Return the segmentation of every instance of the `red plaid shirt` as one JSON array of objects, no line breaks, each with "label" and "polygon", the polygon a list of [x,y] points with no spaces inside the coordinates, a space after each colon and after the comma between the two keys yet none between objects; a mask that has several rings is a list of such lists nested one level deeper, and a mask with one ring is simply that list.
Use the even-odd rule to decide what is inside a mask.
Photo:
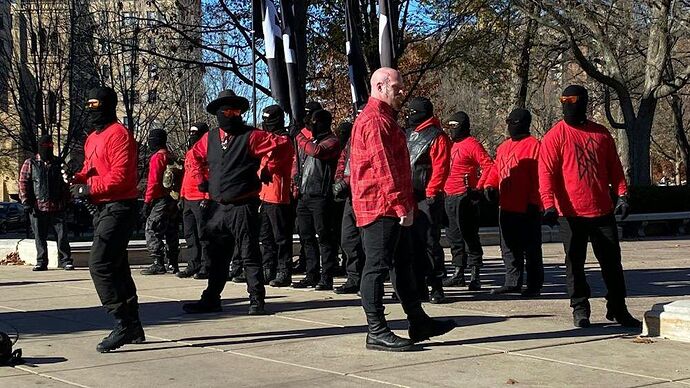
[{"label": "red plaid shirt", "polygon": [[[19,194],[21,203],[33,207],[42,212],[56,212],[63,211],[66,206],[66,202],[69,197],[68,185],[64,184],[64,195],[62,200],[45,200],[47,201],[37,200],[35,196],[32,175],[31,159],[27,159],[23,164],[20,171],[19,184]],[[35,158],[37,161],[41,161],[40,156],[36,153]]]},{"label": "red plaid shirt", "polygon": [[366,106],[355,121],[350,142],[350,157],[352,200],[357,226],[362,227],[370,224],[382,217],[402,217],[415,208],[408,148],[405,134],[396,122],[394,110],[387,104],[370,96]]}]

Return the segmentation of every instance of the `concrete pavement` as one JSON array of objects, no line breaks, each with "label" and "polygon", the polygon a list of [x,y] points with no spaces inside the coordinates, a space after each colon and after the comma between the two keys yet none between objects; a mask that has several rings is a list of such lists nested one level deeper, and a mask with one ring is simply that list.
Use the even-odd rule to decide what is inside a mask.
[{"label": "concrete pavement", "polygon": [[[441,386],[541,386],[690,387],[690,344],[653,338],[653,344],[636,340],[636,334],[605,321],[604,287],[591,252],[587,270],[593,292],[591,329],[574,329],[565,292],[561,244],[545,244],[546,282],[543,295],[539,299],[527,300],[489,295],[488,290],[501,284],[502,265],[497,247],[486,247],[485,290],[473,294],[464,289],[448,289],[449,304],[424,306],[430,316],[454,318],[460,327],[437,340],[424,343],[419,351],[397,354],[364,350],[365,321],[358,298],[325,292],[268,288],[267,306],[275,315],[259,317],[246,317],[247,301],[244,286],[230,283],[224,289],[223,313],[195,316],[182,315],[181,301],[197,299],[206,284],[202,281],[176,278],[170,275],[145,277],[135,274],[148,343],[126,346],[110,354],[96,354],[94,345],[109,332],[112,322],[100,306],[87,270],[31,272],[29,267],[0,267],[0,330],[20,333],[19,343],[27,363],[16,367],[0,367],[0,387],[22,387],[38,385],[45,387],[312,387],[389,386],[412,387]],[[653,305],[690,297],[690,240],[622,242],[631,313],[639,318]],[[406,335],[406,325],[400,305],[387,300],[388,319],[399,334]]]}]

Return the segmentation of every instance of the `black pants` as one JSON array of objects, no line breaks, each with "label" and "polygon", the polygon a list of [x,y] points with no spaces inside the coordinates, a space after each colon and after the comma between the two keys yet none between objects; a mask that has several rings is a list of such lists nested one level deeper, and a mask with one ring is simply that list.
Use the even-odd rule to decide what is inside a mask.
[{"label": "black pants", "polygon": [[457,267],[478,266],[482,266],[483,251],[479,235],[479,207],[478,203],[472,203],[468,195],[452,195],[445,198],[445,208],[449,224],[446,230],[446,234],[450,244],[452,259],[452,264]]},{"label": "black pants", "polygon": [[413,319],[425,316],[418,294],[412,270],[411,255],[411,244],[410,228],[401,227],[397,218],[384,217],[362,228],[362,240],[366,257],[360,286],[363,310],[367,313],[383,314],[384,310],[383,300],[384,290],[384,282],[390,272],[391,281],[403,308],[409,319]]},{"label": "black pants", "polygon": [[268,268],[283,272],[290,273],[292,268],[292,232],[293,226],[292,206],[289,204],[276,204],[264,202],[261,205],[260,215],[261,221],[260,234],[260,238],[262,249],[262,264],[264,269]]},{"label": "black pants", "polygon": [[521,287],[523,283],[523,271],[527,274],[526,284],[528,289],[539,290],[543,287],[544,275],[541,233],[541,217],[538,210],[525,213],[510,212],[501,210],[499,215],[500,231],[500,241],[502,256],[506,268],[505,281],[505,287]]},{"label": "black pants", "polygon": [[320,273],[326,276],[333,276],[335,270],[337,266],[337,248],[334,228],[335,222],[332,211],[330,211],[329,207],[332,201],[325,197],[304,195],[299,200],[297,208],[297,220],[300,237],[304,247],[306,258],[306,274],[318,278]]},{"label": "black pants", "polygon": [[264,279],[261,267],[261,255],[259,245],[259,217],[258,212],[259,200],[255,199],[239,204],[221,204],[213,202],[209,205],[208,214],[208,220],[203,231],[202,239],[209,239],[209,256],[211,263],[207,288],[202,294],[202,298],[217,304],[228,277],[229,264],[234,252],[238,252],[242,260],[247,278],[247,291],[250,297],[263,300],[265,296]]},{"label": "black pants", "polygon": [[415,215],[414,222],[411,230],[414,243],[413,246],[414,257],[413,262],[413,268],[419,287],[425,287],[427,283],[432,286],[440,286],[440,281],[445,275],[445,270],[444,257],[438,255],[438,249],[440,246],[440,225],[444,211],[442,202],[435,202],[429,206],[427,199],[418,201],[418,210]]},{"label": "black pants", "polygon": [[179,219],[177,205],[175,201],[169,196],[153,200],[151,212],[146,221],[145,229],[145,233],[147,248],[151,257],[155,260],[162,262],[165,257],[170,264],[178,263],[179,249],[179,238],[178,233]]},{"label": "black pants", "polygon": [[348,198],[345,203],[341,226],[341,246],[345,254],[347,277],[359,284],[361,279],[362,272],[365,261],[365,257],[360,228],[356,227],[356,221],[352,207],[351,198]]},{"label": "black pants", "polygon": [[136,287],[131,275],[128,259],[127,247],[137,219],[137,208],[136,199],[127,201],[114,202],[99,206],[94,219],[94,235],[89,258],[89,269],[97,292],[102,304],[115,319],[122,320],[138,320],[138,300],[136,292]]},{"label": "black pants", "polygon": [[34,236],[37,254],[36,259],[37,266],[48,266],[48,261],[47,239],[51,228],[56,236],[58,252],[58,265],[61,267],[68,264],[72,264],[71,252],[63,212],[43,212],[36,209],[30,216],[30,223]]},{"label": "black pants", "polygon": [[183,223],[184,236],[186,241],[187,263],[188,271],[195,273],[201,271],[208,272],[210,268],[210,260],[208,254],[208,248],[209,242],[200,238],[204,222],[202,215],[202,211],[200,207],[201,200],[184,200]]},{"label": "black pants", "polygon": [[607,288],[607,307],[615,309],[625,307],[626,288],[623,270],[621,262],[621,254],[615,218],[613,214],[594,218],[574,217],[568,217],[560,223],[561,237],[564,243],[565,253],[567,287],[573,309],[589,313],[590,309],[589,300],[591,291],[587,281],[584,267],[586,259],[587,245],[588,240],[590,241],[596,258],[600,264],[602,276]]}]

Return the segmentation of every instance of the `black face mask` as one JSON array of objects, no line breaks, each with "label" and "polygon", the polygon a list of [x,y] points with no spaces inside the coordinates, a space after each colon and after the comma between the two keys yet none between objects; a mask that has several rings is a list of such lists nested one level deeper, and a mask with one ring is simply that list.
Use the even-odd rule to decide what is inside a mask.
[{"label": "black face mask", "polygon": [[312,125],[311,131],[314,139],[319,140],[323,139],[331,133],[332,117],[329,111],[323,110],[314,112],[311,119]]},{"label": "black face mask", "polygon": [[572,97],[576,97],[577,101],[573,103],[569,102],[563,102],[562,105],[564,121],[571,126],[580,126],[587,121],[588,92],[584,87],[577,85],[571,85],[565,89],[562,95],[562,98]]},{"label": "black face mask", "polygon": [[[449,131],[448,130],[449,136],[453,142],[457,142],[469,136],[470,136],[470,118],[466,113],[461,111],[454,114],[448,119]],[[449,124],[452,122],[453,124]]]},{"label": "black face mask", "polygon": [[95,109],[87,108],[87,130],[89,133],[95,130],[95,131],[99,132],[106,128],[109,125],[117,121],[117,115],[116,111],[117,101],[117,96],[114,90],[110,88],[96,88],[90,90],[87,95],[87,100],[98,100],[101,104]]},{"label": "black face mask", "polygon": [[54,156],[53,151],[53,147],[39,147],[38,153],[42,161],[49,162],[52,160]]},{"label": "black face mask", "polygon": [[236,133],[244,129],[244,122],[241,115],[237,116],[226,117],[223,110],[230,109],[236,109],[228,106],[223,106],[219,108],[216,114],[217,119],[219,127],[223,129],[226,132],[231,134]]},{"label": "black face mask", "polygon": [[187,142],[187,148],[188,150],[192,148],[203,136],[204,132],[203,134],[201,131],[195,131],[190,133],[189,138]]},{"label": "black face mask", "polygon": [[531,115],[528,110],[522,109],[514,109],[510,114],[506,121],[508,131],[512,140],[519,140],[527,137],[530,135]]}]

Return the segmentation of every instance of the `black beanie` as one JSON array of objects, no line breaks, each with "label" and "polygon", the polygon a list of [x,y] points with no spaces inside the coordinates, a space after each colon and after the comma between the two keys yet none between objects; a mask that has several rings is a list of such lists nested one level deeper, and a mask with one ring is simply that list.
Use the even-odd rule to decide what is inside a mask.
[{"label": "black beanie", "polygon": [[263,109],[262,114],[262,126],[265,131],[272,132],[280,132],[285,129],[284,120],[284,112],[280,106],[276,105],[272,105]]},{"label": "black beanie", "polygon": [[415,97],[409,102],[408,107],[409,111],[408,120],[408,126],[414,129],[420,125],[433,116],[433,104],[428,98],[424,97]]},{"label": "black beanie", "polygon": [[511,112],[506,120],[508,132],[513,140],[518,140],[529,136],[530,132],[530,127],[532,119],[530,112],[526,109],[516,108]]},{"label": "black beanie", "polygon": [[167,138],[167,134],[164,129],[157,128],[153,128],[155,129],[150,130],[148,138],[148,147],[151,152],[155,152],[161,149],[166,148]]},{"label": "black beanie", "polygon": [[189,149],[197,143],[203,136],[207,131],[208,133],[209,128],[207,124],[203,122],[197,122],[190,125],[189,138],[187,142],[187,148]]},{"label": "black beanie", "polygon": [[450,116],[451,117],[447,120],[447,124],[450,128],[449,131],[449,135],[452,141],[456,142],[465,138],[470,135],[470,119],[468,115],[463,111],[459,111]]},{"label": "black beanie", "polygon": [[562,97],[577,97],[577,101],[573,103],[567,102],[562,103],[564,121],[571,126],[578,126],[584,124],[587,120],[588,92],[582,85],[570,85],[562,92]]}]

